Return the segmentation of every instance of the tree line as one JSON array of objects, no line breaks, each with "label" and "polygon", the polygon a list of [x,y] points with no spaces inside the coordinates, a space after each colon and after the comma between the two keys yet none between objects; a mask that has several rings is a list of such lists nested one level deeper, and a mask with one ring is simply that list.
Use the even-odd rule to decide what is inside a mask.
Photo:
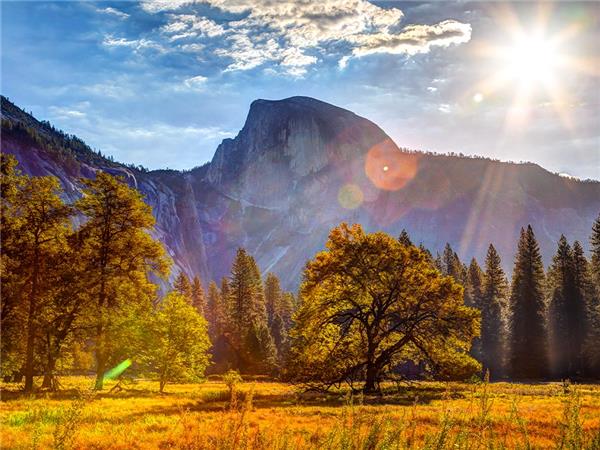
[{"label": "tree line", "polygon": [[510,284],[502,268],[500,257],[493,245],[489,245],[483,269],[474,257],[467,267],[447,243],[442,255],[435,257],[434,263],[440,272],[453,278],[463,286],[465,303],[481,311],[481,334],[474,342],[471,352],[495,378],[507,378],[519,380],[600,378],[600,215],[592,227],[590,239],[591,259],[586,258],[582,244],[575,240],[571,246],[563,234],[559,239],[550,267],[545,272],[539,247],[531,225],[521,230]]},{"label": "tree line", "polygon": [[586,257],[581,244],[561,237],[551,266],[545,271],[532,227],[521,230],[510,284],[494,246],[490,245],[482,268],[474,258],[466,266],[449,244],[435,257],[423,246],[413,244],[406,230],[396,239],[384,233],[365,233],[359,225],[341,225],[332,230],[325,249],[307,263],[298,295],[283,291],[276,275],[269,273],[263,278],[255,259],[243,248],[238,249],[229,276],[209,283],[206,292],[200,278],[178,273],[171,287],[166,284],[171,264],[160,242],[150,237],[155,221],[141,194],[119,179],[99,171],[94,180],[82,179],[82,197],[68,205],[62,198],[63,192],[56,177],[29,177],[21,173],[13,156],[1,155],[2,294],[1,299],[2,340],[0,369],[3,377],[23,381],[26,392],[34,389],[34,376],[43,375],[43,388],[57,388],[59,372],[94,369],[96,388],[101,390],[112,366],[132,360],[134,372],[158,378],[161,392],[168,381],[201,379],[208,370],[218,374],[233,369],[246,374],[265,374],[323,389],[345,383],[375,392],[383,379],[410,376],[463,379],[489,371],[494,379],[596,378],[600,376],[600,216],[592,228],[590,261]]}]

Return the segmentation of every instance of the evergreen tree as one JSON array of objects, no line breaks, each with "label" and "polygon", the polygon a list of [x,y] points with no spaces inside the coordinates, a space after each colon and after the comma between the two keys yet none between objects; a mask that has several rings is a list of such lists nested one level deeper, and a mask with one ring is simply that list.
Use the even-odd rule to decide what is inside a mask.
[{"label": "evergreen tree", "polygon": [[282,300],[283,293],[280,286],[280,282],[276,275],[272,273],[268,273],[265,282],[265,298],[267,318],[269,327],[271,327],[274,319]]},{"label": "evergreen tree", "polygon": [[600,293],[600,214],[593,225],[592,234],[590,237],[591,255],[591,261],[590,268],[593,280],[596,286],[596,290]]},{"label": "evergreen tree", "polygon": [[436,266],[434,259],[430,250],[425,247],[423,243],[420,243],[418,248],[421,250],[429,263],[435,266]]},{"label": "evergreen tree", "polygon": [[574,268],[572,250],[564,235],[560,236],[557,252],[553,258],[553,262],[548,272],[548,284],[550,288],[549,321],[550,353],[554,376],[561,378],[567,378],[572,375],[574,354],[572,335],[575,331],[573,327],[572,307],[575,301]]},{"label": "evergreen tree", "polygon": [[206,312],[206,302],[204,290],[201,280],[198,276],[194,276],[193,281],[191,287],[191,294],[192,304],[201,315],[205,316]]},{"label": "evergreen tree", "polygon": [[475,307],[481,310],[481,303],[484,280],[484,274],[475,258],[473,257],[467,270],[467,280],[464,293],[465,299],[465,304],[468,306]]},{"label": "evergreen tree", "polygon": [[214,281],[209,284],[207,306],[205,316],[208,322],[208,331],[212,342],[215,342],[216,337],[223,332],[224,311],[221,296],[219,289]]},{"label": "evergreen tree", "polygon": [[[472,258],[471,262],[467,271],[467,278],[464,293],[464,297],[465,305],[479,309],[481,309],[482,298],[482,292],[484,280],[484,276],[480,267],[475,258]],[[481,338],[474,338],[471,348],[471,355],[478,360],[481,360]]]},{"label": "evergreen tree", "polygon": [[180,271],[173,284],[173,290],[181,295],[190,303],[192,303],[192,286],[185,272]]},{"label": "evergreen tree", "polygon": [[76,202],[76,208],[85,215],[87,220],[79,231],[79,238],[83,242],[82,251],[85,256],[85,266],[83,271],[86,275],[88,292],[95,297],[95,320],[96,389],[102,389],[104,376],[115,350],[114,345],[116,340],[112,334],[120,332],[113,325],[121,307],[128,302],[143,302],[150,305],[157,288],[149,279],[150,272],[162,277],[167,275],[170,262],[165,255],[162,245],[153,239],[148,232],[153,228],[155,222],[150,206],[143,202],[142,195],[119,179],[100,171],[94,180],[81,179],[84,186],[82,198]]},{"label": "evergreen tree", "polygon": [[548,376],[547,331],[545,320],[546,310],[543,288],[544,282],[544,271],[540,251],[532,228],[529,224],[527,230],[521,230],[513,274],[510,302],[511,319],[510,324],[510,374],[513,379],[540,379]]},{"label": "evergreen tree", "polygon": [[600,299],[598,295],[598,291],[593,283],[590,265],[585,257],[582,245],[578,241],[574,241],[573,247],[574,285],[579,298],[583,299],[582,304],[578,304],[584,309],[579,313],[583,314],[584,318],[576,332],[578,342],[581,342],[581,353],[579,362],[577,363],[581,365],[580,370],[585,377],[597,378],[600,374]]},{"label": "evergreen tree", "polygon": [[447,243],[444,250],[441,260],[442,274],[446,276],[451,276],[455,281],[464,286],[466,282],[466,274],[467,270],[460,260],[457,254],[451,247],[449,243]]},{"label": "evergreen tree", "polygon": [[400,234],[398,238],[398,240],[402,245],[407,246],[411,246],[413,245],[408,233],[406,230],[407,229],[403,229]]},{"label": "evergreen tree", "polygon": [[229,289],[228,314],[228,334],[229,342],[237,357],[235,363],[238,369],[248,371],[257,371],[264,372],[267,365],[274,361],[274,347],[268,326],[265,296],[258,267],[254,259],[241,247],[237,253],[233,263]]},{"label": "evergreen tree", "polygon": [[488,369],[492,377],[497,378],[504,374],[504,349],[505,345],[504,338],[505,334],[504,311],[506,307],[508,291],[508,283],[501,265],[501,259],[494,247],[491,243],[486,256],[484,282],[480,306],[482,314],[481,336],[482,362],[484,369]]}]

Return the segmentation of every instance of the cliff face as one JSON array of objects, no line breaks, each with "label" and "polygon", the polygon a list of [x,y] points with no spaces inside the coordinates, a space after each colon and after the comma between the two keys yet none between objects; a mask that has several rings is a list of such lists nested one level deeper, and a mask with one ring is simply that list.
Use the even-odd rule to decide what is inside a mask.
[{"label": "cliff face", "polygon": [[156,236],[163,241],[178,268],[190,274],[199,273],[205,282],[227,274],[237,247],[244,246],[254,255],[263,271],[274,271],[287,289],[294,289],[299,282],[305,262],[324,246],[329,229],[343,221],[360,223],[368,230],[383,230],[396,235],[405,227],[415,242],[422,242],[435,252],[448,241],[465,260],[473,256],[482,259],[489,243],[493,242],[502,254],[506,269],[510,268],[520,227],[532,223],[547,262],[561,233],[587,244],[592,224],[600,209],[600,183],[562,178],[532,164],[511,164],[486,160],[402,152],[376,124],[345,110],[304,96],[277,101],[258,100],[252,103],[245,125],[235,139],[226,139],[218,148],[210,164],[185,173],[174,171],[142,171],[117,164],[98,156],[78,141],[63,141],[63,151],[52,149],[9,125],[20,123],[37,130],[43,138],[55,138],[57,132],[2,99],[3,134],[2,151],[16,154],[24,171],[36,175],[51,174],[59,177],[71,199],[76,198],[80,187],[78,177],[91,177],[98,169],[120,174],[144,194],[157,219]]}]

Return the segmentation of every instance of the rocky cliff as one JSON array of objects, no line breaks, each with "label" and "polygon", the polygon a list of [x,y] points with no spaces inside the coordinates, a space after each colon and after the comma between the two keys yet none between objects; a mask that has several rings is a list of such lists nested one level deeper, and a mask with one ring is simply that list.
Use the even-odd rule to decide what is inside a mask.
[{"label": "rocky cliff", "polygon": [[[237,247],[244,246],[256,257],[261,269],[277,273],[286,289],[297,287],[305,262],[323,247],[329,229],[342,221],[361,223],[368,230],[383,230],[396,235],[405,227],[416,242],[422,242],[435,253],[448,241],[465,260],[473,256],[483,258],[489,242],[494,242],[504,258],[505,268],[510,269],[520,227],[532,223],[547,263],[561,233],[587,244],[591,226],[600,209],[600,183],[579,181],[552,174],[534,164],[516,164],[480,159],[426,154],[403,151],[375,124],[346,110],[304,96],[277,101],[258,100],[252,103],[246,122],[236,138],[223,140],[209,164],[186,172],[161,170],[149,172],[115,163],[92,151],[78,139],[62,134],[44,122],[39,122],[2,97],[2,151],[16,154],[24,171],[33,175],[51,174],[59,177],[70,198],[76,198],[79,188],[78,177],[91,177],[97,169],[119,174],[144,193],[157,219],[156,236],[163,241],[179,269],[191,275],[197,273],[207,282],[227,274]],[[36,137],[23,129],[36,130]]]}]

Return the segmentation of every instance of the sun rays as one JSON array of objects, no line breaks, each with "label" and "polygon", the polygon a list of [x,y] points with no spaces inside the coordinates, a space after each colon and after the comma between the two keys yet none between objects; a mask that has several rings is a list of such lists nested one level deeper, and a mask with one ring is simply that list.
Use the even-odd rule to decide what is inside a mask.
[{"label": "sun rays", "polygon": [[557,31],[551,26],[552,8],[551,4],[540,4],[536,16],[526,22],[518,16],[512,7],[506,6],[497,9],[494,14],[501,30],[504,43],[500,45],[491,42],[483,43],[475,50],[488,69],[489,75],[477,85],[471,94],[474,102],[479,103],[490,97],[505,95],[512,98],[506,113],[505,130],[512,132],[524,130],[536,108],[550,109],[559,116],[564,127],[572,129],[571,111],[573,102],[565,85],[565,79],[575,74],[599,75],[598,62],[591,59],[578,57],[573,40],[586,26],[584,20],[577,20]]}]

